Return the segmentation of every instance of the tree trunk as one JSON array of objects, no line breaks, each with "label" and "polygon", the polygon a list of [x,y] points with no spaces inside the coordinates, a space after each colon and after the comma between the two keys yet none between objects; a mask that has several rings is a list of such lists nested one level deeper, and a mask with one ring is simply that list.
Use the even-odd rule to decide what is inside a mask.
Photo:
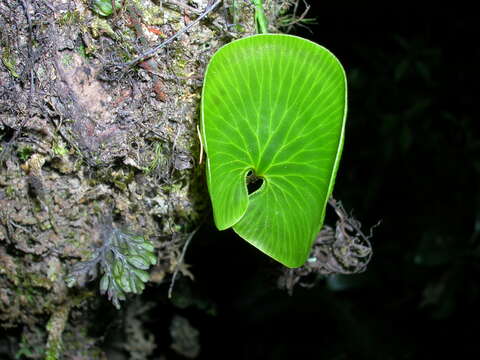
[{"label": "tree trunk", "polygon": [[[177,38],[148,56],[142,55],[193,22],[212,4],[205,0],[180,1],[125,0],[105,1],[59,0],[4,0],[0,5],[1,62],[0,67],[0,319],[0,354],[5,357],[87,359],[105,358],[105,347],[100,348],[103,333],[92,332],[112,306],[99,293],[95,274],[89,274],[90,279],[79,280],[81,286],[67,288],[65,279],[72,265],[89,259],[102,244],[105,232],[112,228],[142,236],[154,242],[159,264],[151,269],[150,286],[170,281],[170,274],[177,269],[189,276],[187,268],[179,265],[181,251],[187,237],[209,212],[197,131],[199,103],[204,70],[214,51],[227,42],[254,33],[253,11],[250,2],[236,1],[235,9],[226,2],[216,7],[204,19]],[[139,295],[135,300],[125,302],[121,312],[116,314],[124,319],[122,342],[111,346],[109,351],[130,355],[116,358],[143,359],[152,354],[155,344],[139,316],[150,309]],[[101,16],[97,3],[113,4],[117,11]],[[199,352],[195,349],[185,350],[174,344],[182,355],[193,357]],[[175,319],[166,327],[174,330],[176,323],[188,329],[190,324]]]}]

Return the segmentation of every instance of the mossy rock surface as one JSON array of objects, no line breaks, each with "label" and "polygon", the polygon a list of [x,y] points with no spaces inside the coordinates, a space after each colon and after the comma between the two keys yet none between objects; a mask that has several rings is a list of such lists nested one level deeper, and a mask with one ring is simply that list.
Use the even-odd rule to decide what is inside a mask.
[{"label": "mossy rock surface", "polygon": [[104,334],[92,332],[91,323],[106,327],[102,319],[129,318],[120,338],[130,334],[122,345],[123,351],[148,355],[155,348],[150,335],[143,330],[141,316],[147,312],[140,295],[137,302],[128,301],[119,313],[98,292],[98,279],[75,289],[66,288],[65,277],[73,264],[87,260],[101,244],[102,220],[111,217],[115,226],[144,236],[153,242],[160,261],[151,271],[150,290],[167,281],[174,270],[186,237],[208,213],[208,200],[203,177],[203,165],[199,165],[200,146],[197,134],[199,100],[205,66],[215,50],[229,41],[254,33],[252,8],[246,4],[237,4],[235,18],[242,26],[232,30],[229,25],[232,18],[223,4],[199,24],[151,57],[132,67],[119,66],[158,44],[195,19],[210,2],[203,0],[190,1],[187,7],[147,0],[130,0],[114,15],[99,17],[85,1],[75,0],[67,4],[57,0],[46,2],[29,1],[27,10],[19,3],[10,3],[8,17],[0,13],[1,43],[0,83],[2,87],[0,101],[0,356],[29,358],[56,357],[63,352],[65,358],[104,359],[99,340]]}]

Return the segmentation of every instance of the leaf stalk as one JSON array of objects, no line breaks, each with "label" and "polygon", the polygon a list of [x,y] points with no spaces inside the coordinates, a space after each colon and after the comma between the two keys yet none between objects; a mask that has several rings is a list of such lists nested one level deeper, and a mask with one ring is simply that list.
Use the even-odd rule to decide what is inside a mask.
[{"label": "leaf stalk", "polygon": [[266,16],[265,13],[263,5],[263,0],[252,0],[252,1],[255,6],[255,19],[257,27],[257,33],[261,34],[265,34],[268,33],[268,21]]}]

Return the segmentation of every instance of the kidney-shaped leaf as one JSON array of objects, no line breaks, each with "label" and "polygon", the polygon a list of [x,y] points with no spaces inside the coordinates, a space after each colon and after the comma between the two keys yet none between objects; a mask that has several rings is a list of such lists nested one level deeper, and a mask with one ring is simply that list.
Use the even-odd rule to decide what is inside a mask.
[{"label": "kidney-shaped leaf", "polygon": [[[263,34],[240,39],[224,46],[211,58],[205,77],[202,100],[202,135],[207,158],[207,181],[213,207],[216,226],[221,230],[231,227],[243,238],[268,255],[289,267],[301,266],[307,259],[311,246],[323,223],[327,200],[332,191],[343,144],[343,137],[346,109],[346,77],[341,64],[328,50],[308,40],[288,35]],[[253,174],[264,181],[259,189],[249,195],[247,180]]]}]

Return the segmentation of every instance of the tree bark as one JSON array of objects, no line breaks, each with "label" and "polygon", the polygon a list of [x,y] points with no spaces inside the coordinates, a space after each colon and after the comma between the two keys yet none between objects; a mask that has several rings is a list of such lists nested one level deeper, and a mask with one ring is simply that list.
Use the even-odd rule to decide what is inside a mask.
[{"label": "tree bark", "polygon": [[[100,335],[90,335],[89,331],[106,305],[106,299],[99,295],[97,282],[86,282],[83,287],[68,289],[64,280],[73,263],[88,260],[101,243],[106,220],[114,227],[141,235],[154,242],[158,255],[158,265],[151,270],[151,283],[163,283],[176,268],[188,275],[187,267],[177,267],[183,244],[193,230],[209,212],[197,133],[200,94],[205,67],[215,50],[225,43],[254,33],[253,8],[249,2],[223,3],[198,24],[145,59],[141,55],[175,34],[199,17],[210,4],[207,0],[182,1],[115,0],[117,9],[110,16],[101,16],[94,11],[94,2],[78,0],[61,1],[6,0],[0,3],[0,152],[0,353],[8,357],[98,359],[106,357],[100,346]],[[141,325],[138,315],[146,311],[140,295],[136,300],[127,302],[123,310],[125,343],[117,345],[133,359],[145,359],[155,348],[152,338]]]}]

